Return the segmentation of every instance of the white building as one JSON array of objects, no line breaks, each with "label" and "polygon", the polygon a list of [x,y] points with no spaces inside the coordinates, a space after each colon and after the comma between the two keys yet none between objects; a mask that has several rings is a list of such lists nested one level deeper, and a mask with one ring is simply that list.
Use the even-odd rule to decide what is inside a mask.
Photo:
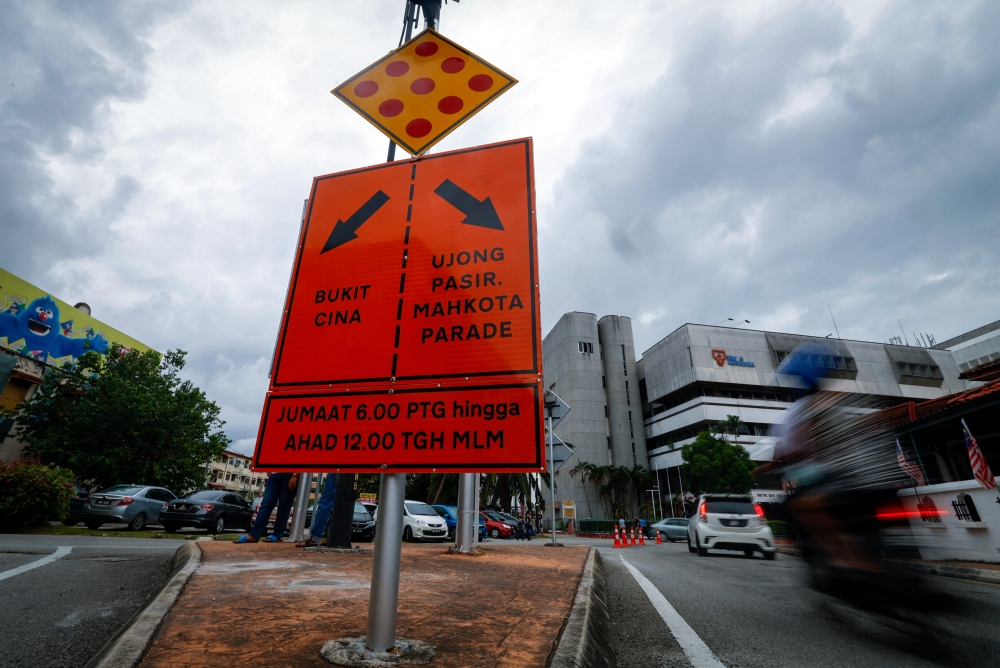
[{"label": "white building", "polygon": [[209,488],[229,490],[235,492],[248,499],[261,497],[268,474],[263,472],[252,472],[251,467],[251,457],[234,452],[224,450],[220,460],[211,462],[206,467],[206,481]]}]

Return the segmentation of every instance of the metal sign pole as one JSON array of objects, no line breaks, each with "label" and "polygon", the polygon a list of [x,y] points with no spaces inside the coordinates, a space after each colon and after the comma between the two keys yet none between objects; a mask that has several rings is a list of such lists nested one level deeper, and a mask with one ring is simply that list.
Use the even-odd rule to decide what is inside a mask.
[{"label": "metal sign pole", "polygon": [[460,473],[459,478],[458,503],[458,514],[455,535],[455,551],[464,554],[475,551],[475,547],[477,542],[478,526],[476,511],[477,482],[478,474],[474,473]]},{"label": "metal sign pole", "polygon": [[395,647],[403,523],[403,510],[406,480],[406,474],[381,474],[379,506],[371,584],[366,643],[367,648],[376,652],[385,652]]},{"label": "metal sign pole", "polygon": [[552,532],[552,544],[556,545],[555,503],[554,484],[554,477],[555,473],[554,468],[553,433],[551,410],[549,408],[547,420],[548,421],[549,439],[550,467],[549,471],[550,475],[551,510],[552,522],[551,530]]},{"label": "metal sign pole", "polygon": [[312,473],[300,473],[294,504],[294,513],[290,535],[290,540],[294,542],[302,541],[303,537],[311,484],[312,482]]}]

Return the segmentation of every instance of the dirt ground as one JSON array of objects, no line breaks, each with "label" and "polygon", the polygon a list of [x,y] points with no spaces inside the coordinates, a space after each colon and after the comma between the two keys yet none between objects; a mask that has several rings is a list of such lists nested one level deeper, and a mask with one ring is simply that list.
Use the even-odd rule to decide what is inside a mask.
[{"label": "dirt ground", "polygon": [[[193,666],[329,666],[318,653],[327,640],[365,635],[372,561],[372,555],[307,554],[290,544],[238,544],[202,541],[203,562],[159,631],[142,665],[147,668]],[[572,604],[589,547],[546,548],[537,544],[492,544],[484,546],[485,554],[479,557],[445,555],[447,545],[403,545],[397,637],[428,641],[437,646],[437,655],[430,665],[442,667],[503,666],[515,667],[544,666]]]}]

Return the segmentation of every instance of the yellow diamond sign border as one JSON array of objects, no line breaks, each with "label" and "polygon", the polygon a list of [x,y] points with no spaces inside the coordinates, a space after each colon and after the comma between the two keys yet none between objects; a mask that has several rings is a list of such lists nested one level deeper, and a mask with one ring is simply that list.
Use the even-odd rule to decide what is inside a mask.
[{"label": "yellow diamond sign border", "polygon": [[[348,79],[330,92],[335,95],[411,155],[420,156],[516,83],[516,79],[432,29],[426,29],[400,47]],[[440,130],[430,132],[424,137],[411,138],[400,130],[398,121],[378,119],[383,110],[393,114],[386,119],[394,118],[409,106],[426,109],[432,100],[438,100],[438,110],[431,109],[429,115],[440,117],[454,113],[441,106],[449,99],[458,99],[464,107],[463,97],[469,97],[473,103],[464,113],[456,113],[454,120]],[[429,70],[442,56],[454,51],[473,62],[470,70],[484,70],[502,80],[491,93],[488,89],[477,95],[467,72],[459,77],[449,76],[444,64],[451,58],[441,61],[436,70]],[[417,48],[428,35],[447,46],[443,54],[433,53],[438,58],[425,58],[418,55]],[[362,96],[357,94],[357,86],[364,82],[373,84],[377,92]],[[408,64],[401,74],[387,74],[388,64],[395,64],[398,60]],[[441,96],[448,91],[459,92],[460,88],[463,96]],[[435,77],[413,77],[419,73],[435,74]],[[446,83],[433,95],[439,80]],[[376,81],[382,81],[385,85],[380,87]],[[382,100],[380,107],[374,106]],[[395,130],[388,125],[396,125]]]}]

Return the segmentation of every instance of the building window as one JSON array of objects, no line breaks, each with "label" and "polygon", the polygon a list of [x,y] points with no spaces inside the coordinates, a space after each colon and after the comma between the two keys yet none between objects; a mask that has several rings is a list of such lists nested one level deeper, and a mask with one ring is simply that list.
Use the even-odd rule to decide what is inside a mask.
[{"label": "building window", "polygon": [[611,440],[609,435],[607,438],[607,445],[608,449],[611,449]]},{"label": "building window", "polygon": [[608,387],[606,385],[606,377],[604,376],[602,376],[602,387],[604,388]]},{"label": "building window", "polygon": [[606,419],[608,416],[609,418],[609,409],[607,405],[605,405],[604,409]]},{"label": "building window", "polygon": [[584,353],[593,353],[593,342],[584,342],[580,341],[582,342],[578,342],[578,346],[579,352]]}]

